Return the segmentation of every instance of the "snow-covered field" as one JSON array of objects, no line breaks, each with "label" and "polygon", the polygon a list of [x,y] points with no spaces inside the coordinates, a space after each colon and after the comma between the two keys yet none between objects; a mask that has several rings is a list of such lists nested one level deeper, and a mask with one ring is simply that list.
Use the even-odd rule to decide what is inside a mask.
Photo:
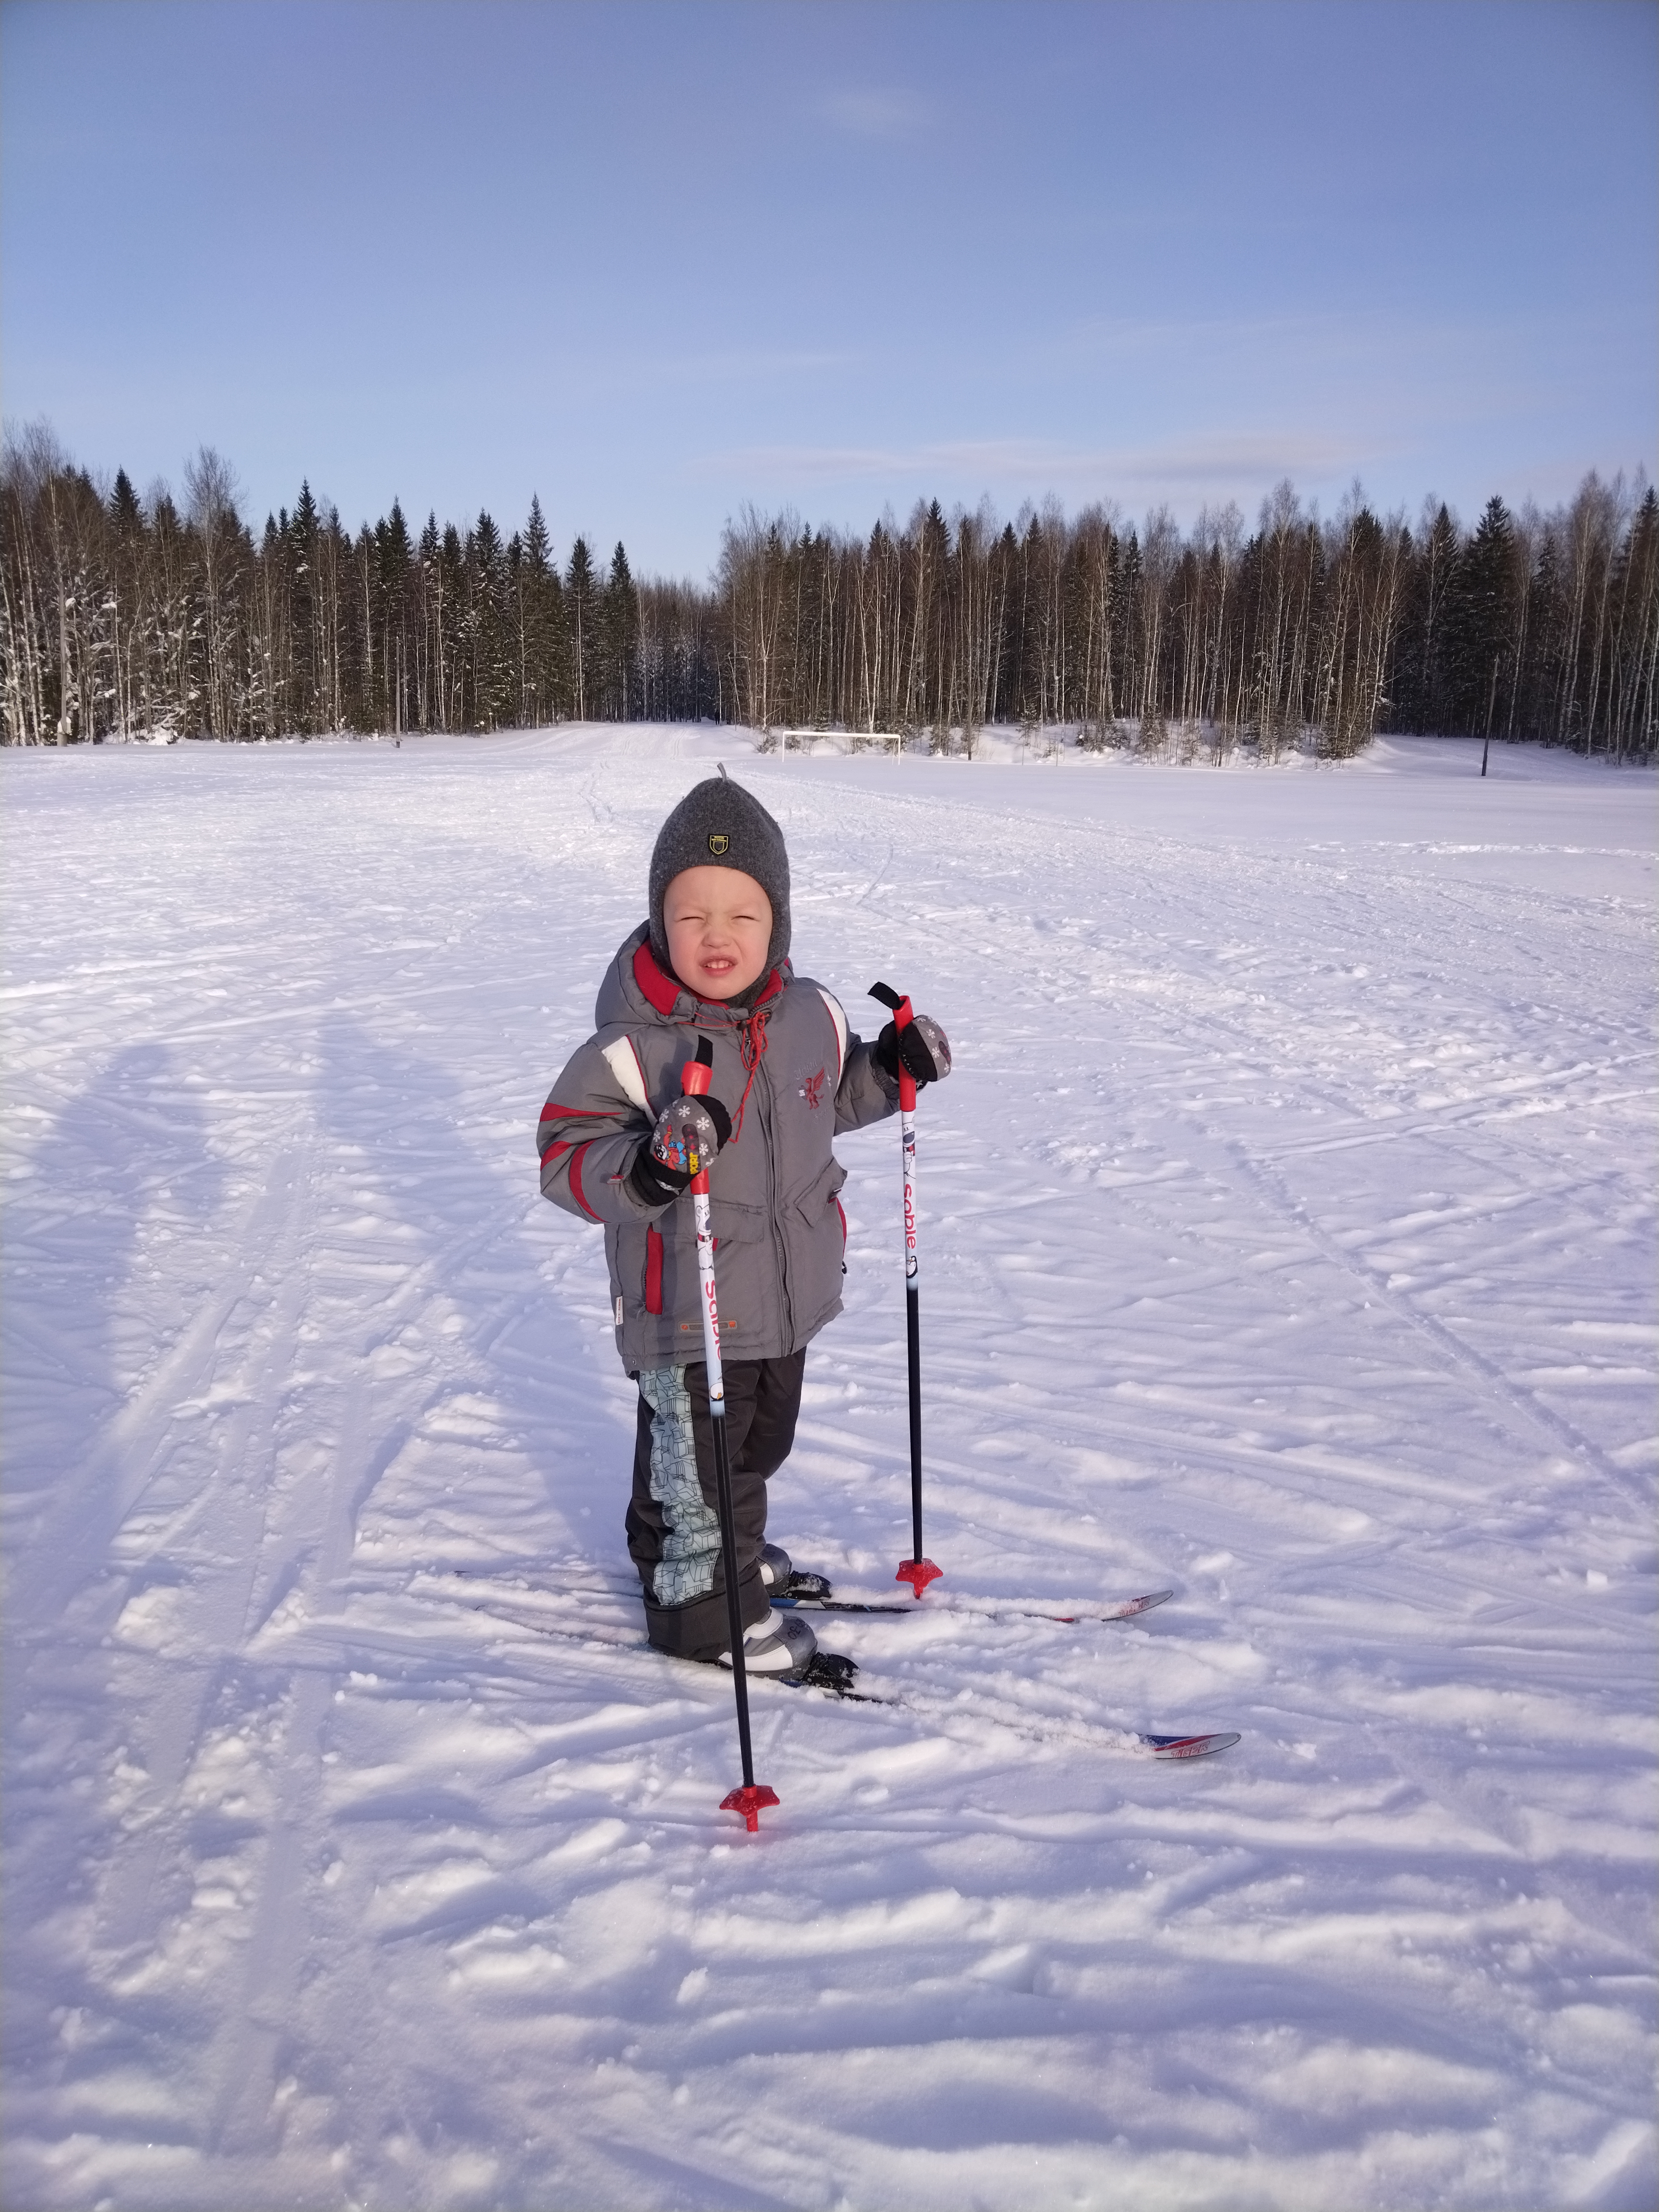
[{"label": "snow-covered field", "polygon": [[[1654,2203],[1655,1520],[1654,779],[1549,756],[1395,740],[1340,771],[757,757],[737,733],[580,730],[470,741],[6,756],[6,2046],[7,2208],[1123,2208],[1647,2207]],[[959,1069],[924,1100],[921,1156],[930,1550],[958,1595],[1179,1595],[1144,1622],[1089,1628],[948,1615],[823,1626],[908,1712],[757,1688],[757,1766],[783,1802],[752,1838],[716,1807],[738,1775],[728,1681],[636,1650],[617,1584],[632,1404],[608,1331],[597,1238],[538,1199],[532,1124],[616,944],[638,917],[656,822],[720,756],[781,817],[796,868],[796,957],[868,1025],[878,975],[945,1021]],[[799,1450],[775,1486],[773,1530],[805,1562],[881,1595],[909,1544],[896,1128],[850,1138],[848,1310],[814,1352]],[[1123,1728],[1239,1728],[1236,1750],[1188,1768],[1135,1756]],[[538,1575],[593,1593],[547,1604]]]}]

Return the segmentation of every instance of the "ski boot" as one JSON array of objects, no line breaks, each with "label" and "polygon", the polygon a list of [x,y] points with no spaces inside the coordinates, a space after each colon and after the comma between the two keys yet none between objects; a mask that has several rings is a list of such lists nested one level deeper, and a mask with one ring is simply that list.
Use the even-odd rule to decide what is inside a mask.
[{"label": "ski boot", "polygon": [[[769,1610],[764,1618],[744,1632],[743,1649],[746,1673],[774,1678],[793,1677],[811,1662],[817,1652],[817,1638],[810,1625],[795,1615]],[[720,1654],[720,1664],[729,1668],[732,1662],[730,1650]]]},{"label": "ski boot", "polygon": [[824,1577],[795,1571],[786,1550],[769,1543],[762,1545],[760,1557],[760,1575],[769,1595],[775,1600],[799,1603],[825,1600],[832,1595],[832,1583]]}]

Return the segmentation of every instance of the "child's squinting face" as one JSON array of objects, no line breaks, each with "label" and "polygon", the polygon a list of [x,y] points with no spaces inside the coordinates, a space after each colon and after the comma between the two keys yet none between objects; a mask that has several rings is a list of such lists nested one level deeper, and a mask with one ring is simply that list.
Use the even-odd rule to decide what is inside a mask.
[{"label": "child's squinting face", "polygon": [[769,899],[757,881],[737,869],[702,865],[683,872],[672,879],[664,901],[664,922],[672,964],[680,981],[700,995],[716,1001],[731,999],[757,981],[765,971],[772,930],[772,914]]}]

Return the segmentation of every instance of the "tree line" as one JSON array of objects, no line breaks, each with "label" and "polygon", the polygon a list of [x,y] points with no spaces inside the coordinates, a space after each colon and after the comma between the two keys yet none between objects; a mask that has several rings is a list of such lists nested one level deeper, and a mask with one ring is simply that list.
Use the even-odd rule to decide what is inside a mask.
[{"label": "tree line", "polygon": [[1281,483],[1248,534],[1237,505],[1204,511],[1185,537],[1164,507],[1126,530],[1110,508],[1092,507],[1069,520],[1055,503],[1000,527],[988,507],[947,520],[937,503],[918,507],[903,531],[880,523],[866,540],[748,512],[726,531],[717,580],[716,629],[738,719],[756,726],[927,732],[935,750],[967,749],[988,723],[1074,724],[1083,744],[1164,750],[1176,732],[1221,756],[1240,743],[1273,757],[1291,744],[1346,757],[1382,730],[1539,739],[1625,760],[1652,757],[1659,666],[1659,500],[1590,475],[1571,502],[1547,514],[1491,500],[1475,531],[1465,536],[1444,504],[1430,504],[1416,529],[1374,514],[1357,491],[1323,524]]},{"label": "tree line", "polygon": [[831,728],[971,752],[988,724],[1073,725],[1085,745],[1279,751],[1298,744],[1344,757],[1382,730],[1540,739],[1624,760],[1652,757],[1659,655],[1659,505],[1651,489],[1588,477],[1573,501],[1547,514],[1492,500],[1473,532],[1432,502],[1415,526],[1375,514],[1357,490],[1324,522],[1281,483],[1248,531],[1237,505],[1206,510],[1185,535],[1164,507],[1127,526],[1114,507],[1026,509],[1013,521],[922,502],[902,526],[886,517],[865,537],[747,509],[728,526],[708,585],[635,578],[621,543],[604,563],[580,536],[561,566],[539,501],[507,537],[486,512],[464,531],[431,515],[416,535],[399,505],[353,536],[307,486],[255,533],[227,462],[206,447],[185,468],[180,496],[158,483],[141,500],[125,471],[98,483],[38,423],[8,439],[0,462],[0,732],[7,744],[61,744],[155,734],[246,739],[339,732],[472,731],[574,720],[738,720],[763,731]]}]

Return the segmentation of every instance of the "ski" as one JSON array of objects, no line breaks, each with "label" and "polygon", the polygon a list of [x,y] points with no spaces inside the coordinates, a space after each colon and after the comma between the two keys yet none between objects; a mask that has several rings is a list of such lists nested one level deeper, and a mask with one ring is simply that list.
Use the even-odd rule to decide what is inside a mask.
[{"label": "ski", "polygon": [[879,1614],[921,1617],[930,1612],[989,1619],[1009,1617],[1048,1620],[1064,1625],[1110,1622],[1135,1617],[1170,1601],[1176,1594],[1171,1589],[1144,1594],[1098,1608],[1081,1607],[1066,1612],[1052,1611],[1039,1603],[1019,1600],[975,1599],[955,1593],[948,1597],[930,1596],[925,1603],[842,1600],[810,1592],[798,1592],[786,1585],[785,1590],[771,1592],[771,1604],[781,1608],[861,1614]]},{"label": "ski", "polygon": [[[1173,1590],[1155,1591],[1100,1606],[1083,1603],[1065,1611],[1054,1610],[1039,1601],[975,1597],[959,1593],[930,1595],[924,1602],[840,1599],[830,1595],[830,1585],[820,1576],[797,1573],[785,1587],[769,1590],[770,1604],[781,1609],[921,1619],[930,1613],[989,1620],[1023,1618],[1065,1625],[1108,1623],[1134,1618],[1169,1601],[1176,1595]],[[546,1591],[574,1597],[629,1599],[636,1594],[637,1583],[567,1581],[546,1573],[503,1578],[527,1592]]]},{"label": "ski", "polygon": [[[817,1693],[840,1703],[867,1705],[934,1722],[957,1723],[973,1718],[1018,1732],[1042,1742],[1065,1741],[1102,1751],[1123,1752],[1167,1760],[1194,1759],[1223,1752],[1242,1741],[1239,1732],[1154,1734],[1032,1712],[992,1696],[969,1691],[964,1698],[951,1699],[910,1689],[880,1692],[853,1687],[859,1664],[842,1655],[818,1652],[793,1676],[751,1676],[752,1687]],[[673,1665],[648,1645],[636,1629],[608,1623],[556,1621],[486,1595],[478,1587],[480,1578],[457,1576],[432,1578],[444,1594],[468,1608],[536,1634],[599,1651]],[[445,1589],[444,1583],[462,1584]]]},{"label": "ski", "polygon": [[1143,1735],[1140,1739],[1156,1758],[1172,1760],[1188,1759],[1209,1756],[1231,1747],[1243,1739],[1239,1732],[1218,1732],[1186,1736],[1155,1735]]},{"label": "ski", "polygon": [[[928,1707],[918,1705],[911,1695],[884,1695],[854,1689],[850,1685],[858,1666],[841,1655],[817,1653],[793,1677],[777,1678],[783,1686],[822,1689],[840,1701],[873,1704],[926,1713]],[[1124,1731],[1133,1744],[1156,1758],[1167,1760],[1191,1759],[1213,1755],[1240,1742],[1240,1732],[1212,1732],[1188,1735],[1157,1735],[1137,1731]]]}]

